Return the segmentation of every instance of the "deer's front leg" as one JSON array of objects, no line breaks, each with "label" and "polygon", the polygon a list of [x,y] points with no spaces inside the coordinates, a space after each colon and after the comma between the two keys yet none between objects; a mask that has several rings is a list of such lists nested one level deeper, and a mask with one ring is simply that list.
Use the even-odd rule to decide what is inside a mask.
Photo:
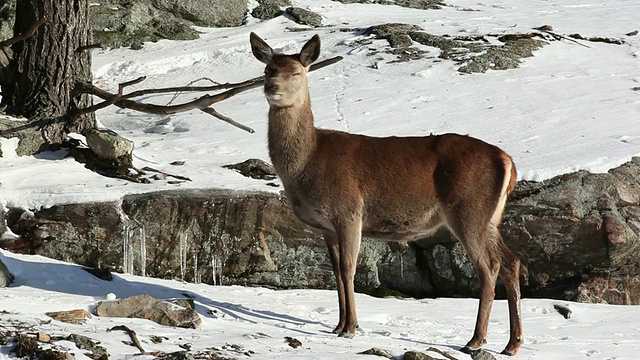
[{"label": "deer's front leg", "polygon": [[358,325],[355,301],[354,281],[359,250],[361,239],[361,220],[358,218],[353,220],[342,220],[336,227],[336,232],[340,255],[339,257],[340,275],[342,279],[345,305],[345,324],[339,336],[352,338]]},{"label": "deer's front leg", "polygon": [[340,250],[336,235],[331,232],[324,232],[323,236],[328,249],[337,287],[339,307],[339,320],[338,324],[333,331],[334,333],[339,334],[343,331],[346,321],[346,314],[345,291],[344,284],[342,280],[340,262]]}]

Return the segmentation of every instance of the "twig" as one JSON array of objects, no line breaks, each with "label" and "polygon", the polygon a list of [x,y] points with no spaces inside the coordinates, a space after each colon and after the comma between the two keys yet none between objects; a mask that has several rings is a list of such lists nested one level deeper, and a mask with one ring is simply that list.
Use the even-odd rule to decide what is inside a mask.
[{"label": "twig", "polygon": [[100,103],[91,106],[86,108],[77,109],[70,114],[70,119],[74,120],[83,115],[94,112],[106,107],[114,104],[125,96],[122,94],[125,87],[139,83],[145,80],[147,76],[143,76],[136,79],[126,82],[119,84],[118,89],[118,93],[114,95],[110,98]]},{"label": "twig", "polygon": [[167,176],[175,178],[179,180],[189,181],[193,181],[190,178],[178,175],[175,175],[158,170],[147,166],[144,167],[140,169],[135,169],[142,173],[145,171],[149,171],[158,173]]},{"label": "twig", "polygon": [[[191,85],[199,81],[204,80],[210,81],[211,83],[216,84],[213,86],[220,86],[221,84],[209,78],[205,77],[190,81],[186,86],[187,87],[191,87]],[[168,105],[172,104],[175,99],[181,94],[185,91],[179,90],[181,91],[176,91],[176,92],[169,102],[166,104]]]},{"label": "twig", "polygon": [[137,84],[145,80],[146,78],[146,76],[142,76],[138,78],[133,80],[132,80],[119,84],[118,88],[118,92],[117,94],[118,96],[122,96],[124,94],[122,94],[125,87]]},{"label": "twig", "polygon": [[251,128],[236,121],[231,118],[224,115],[218,112],[213,108],[209,107],[205,108],[200,109],[200,110],[217,118],[234,126],[253,134],[256,131]]},{"label": "twig", "polygon": [[592,48],[589,46],[581,43],[573,39],[567,37],[545,29],[537,28],[536,30],[549,34],[557,40],[564,39],[572,42],[587,48]]},{"label": "twig", "polygon": [[127,332],[132,341],[134,346],[139,349],[141,353],[146,354],[146,353],[138,339],[136,332],[124,325],[119,325],[111,328],[107,330],[109,332],[115,330],[121,330]]},{"label": "twig", "polygon": [[93,49],[102,48],[102,44],[100,43],[93,43],[95,44],[90,44],[78,47],[75,51],[76,53],[80,53],[85,51]]},{"label": "twig", "polygon": [[16,35],[9,39],[0,42],[0,47],[7,47],[17,42],[25,40],[32,36],[40,26],[46,22],[46,18],[43,17],[34,23],[25,33]]}]

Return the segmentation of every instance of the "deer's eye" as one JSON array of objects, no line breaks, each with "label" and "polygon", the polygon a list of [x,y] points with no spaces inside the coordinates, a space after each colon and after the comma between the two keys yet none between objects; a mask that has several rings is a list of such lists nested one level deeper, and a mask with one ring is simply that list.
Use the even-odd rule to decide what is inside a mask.
[{"label": "deer's eye", "polygon": [[291,74],[293,75],[291,76],[297,76],[301,75],[301,72],[296,72]]}]

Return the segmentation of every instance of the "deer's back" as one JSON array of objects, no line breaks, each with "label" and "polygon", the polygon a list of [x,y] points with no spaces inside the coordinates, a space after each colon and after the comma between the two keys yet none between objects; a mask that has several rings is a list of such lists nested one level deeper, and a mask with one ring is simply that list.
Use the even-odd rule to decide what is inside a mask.
[{"label": "deer's back", "polygon": [[[355,210],[363,213],[363,230],[373,236],[383,237],[387,234],[422,232],[427,227],[437,228],[442,222],[443,203],[448,207],[470,200],[496,204],[504,183],[505,161],[510,158],[499,148],[468,136],[449,134],[420,137],[391,137],[379,138],[318,129],[318,145],[295,188],[286,189],[296,212],[302,220],[315,227],[324,228],[335,218],[350,216]],[[495,206],[485,214],[488,218],[494,211]]]}]

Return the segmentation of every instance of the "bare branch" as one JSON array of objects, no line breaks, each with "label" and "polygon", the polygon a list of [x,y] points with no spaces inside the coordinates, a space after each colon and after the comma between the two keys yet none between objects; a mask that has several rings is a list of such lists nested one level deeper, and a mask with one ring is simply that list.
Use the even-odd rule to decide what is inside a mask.
[{"label": "bare branch", "polygon": [[34,23],[25,33],[17,35],[9,39],[0,42],[0,47],[7,47],[17,42],[25,40],[32,36],[36,32],[38,28],[46,22],[46,18],[43,17]]},{"label": "bare branch", "polygon": [[118,88],[118,92],[117,94],[118,96],[122,96],[124,94],[122,94],[125,87],[137,84],[145,80],[146,78],[146,76],[142,76],[138,78],[133,80],[132,80],[119,84]]},{"label": "bare branch", "polygon": [[253,134],[255,131],[251,128],[236,121],[231,118],[224,115],[218,112],[214,109],[210,107],[205,108],[201,109],[200,110],[232,125]]},{"label": "bare branch", "polygon": [[[170,115],[191,110],[198,109],[250,133],[254,133],[254,130],[218,112],[210,106],[240,93],[261,86],[264,82],[264,75],[238,83],[229,83],[205,87],[192,87],[194,86],[139,90],[126,94],[122,94],[124,87],[144,81],[144,77],[139,78],[119,85],[118,94],[113,94],[88,83],[76,83],[75,92],[90,94],[101,98],[106,101],[84,109],[79,109],[72,115],[76,116],[100,109],[112,104],[120,107],[157,115]],[[213,95],[206,94],[194,100],[176,105],[160,105],[135,101],[130,99],[143,95],[176,92],[213,90],[229,88],[229,90]],[[314,71],[342,60],[341,55],[312,65],[309,71]]]},{"label": "bare branch", "polygon": [[93,49],[102,48],[102,44],[100,43],[93,43],[95,44],[90,44],[78,47],[75,51],[76,53],[80,53],[85,51]]}]

